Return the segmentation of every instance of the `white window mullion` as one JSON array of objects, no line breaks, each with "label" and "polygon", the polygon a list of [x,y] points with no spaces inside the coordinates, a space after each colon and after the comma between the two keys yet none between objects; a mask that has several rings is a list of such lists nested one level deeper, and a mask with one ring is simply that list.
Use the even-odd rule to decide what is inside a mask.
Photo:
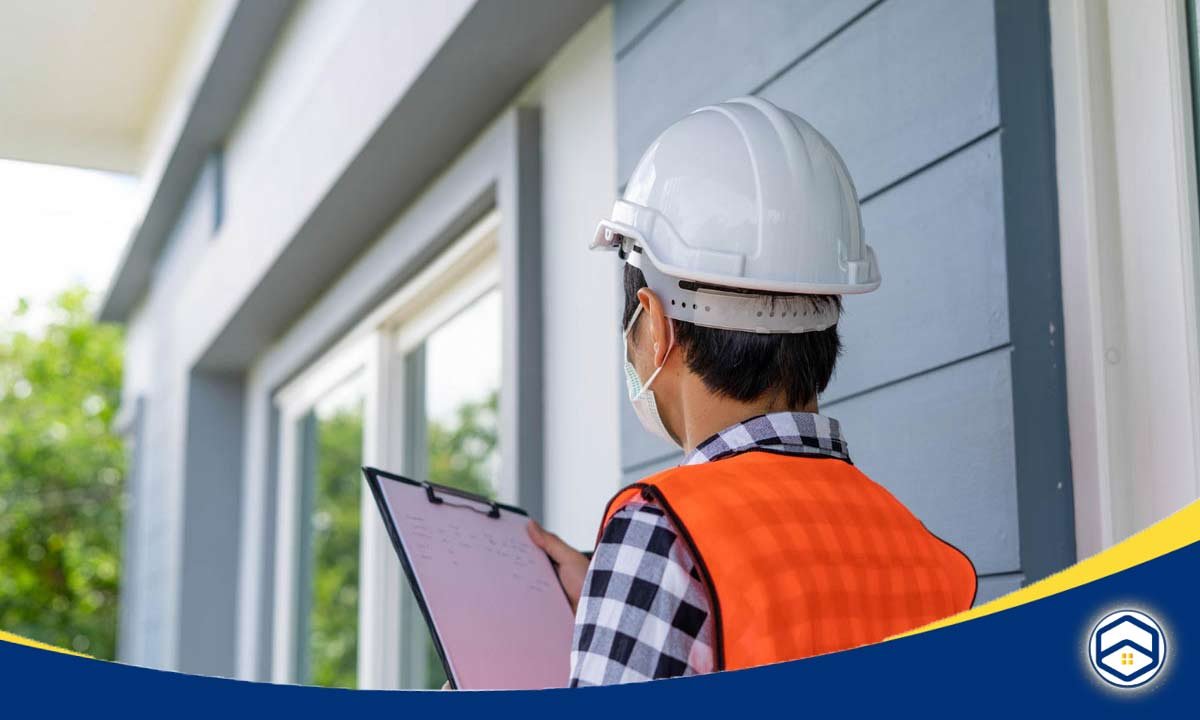
[{"label": "white window mullion", "polygon": [[[414,417],[406,370],[409,354],[422,348],[426,337],[499,285],[499,268],[496,256],[497,213],[487,214],[408,283],[369,314],[329,350],[273,396],[280,416],[275,545],[273,628],[270,677],[273,682],[292,683],[303,680],[299,661],[309,639],[298,636],[302,618],[305,568],[300,565],[308,519],[303,516],[305,473],[301,471],[301,453],[306,449],[300,423],[324,398],[352,377],[358,376],[362,395],[362,464],[419,475],[412,463],[416,449],[407,447],[407,422],[425,422],[424,417]],[[422,615],[406,586],[403,571],[368,486],[354,473],[361,485],[360,502],[356,685],[367,690],[425,686],[427,678],[426,637]],[[502,497],[511,498],[513,490],[500,487]]]},{"label": "white window mullion", "polygon": [[[371,492],[365,486],[361,499],[362,516],[361,529],[358,674],[360,688],[393,689],[400,686],[402,643],[401,605],[405,600],[402,590],[402,572]],[[403,384],[400,380],[398,362],[391,350],[390,334],[380,331],[372,336],[366,362],[367,390],[364,411],[364,465],[394,468],[402,455]]]},{"label": "white window mullion", "polygon": [[280,431],[275,544],[277,548],[274,577],[275,590],[272,641],[271,681],[275,683],[296,683],[298,641],[296,637],[298,597],[298,554],[293,551],[299,541],[299,465],[296,454],[299,447],[297,432],[298,419],[284,410],[281,414]]}]

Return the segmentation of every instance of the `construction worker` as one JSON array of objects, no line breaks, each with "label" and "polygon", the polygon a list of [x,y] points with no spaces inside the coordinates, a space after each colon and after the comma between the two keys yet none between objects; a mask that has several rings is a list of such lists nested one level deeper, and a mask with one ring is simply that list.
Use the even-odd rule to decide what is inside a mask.
[{"label": "construction worker", "polygon": [[888,491],[854,467],[837,420],[818,414],[818,397],[830,381],[841,348],[837,327],[843,294],[870,292],[881,283],[873,250],[864,242],[857,195],[844,163],[832,145],[804,120],[759,98],[741,98],[697,110],[669,128],[646,150],[609,218],[601,222],[591,247],[617,252],[624,263],[624,334],[628,395],[645,429],[683,448],[683,462],[620,491],[608,504],[591,561],[534,523],[529,534],[553,559],[576,610],[571,686],[605,684],[696,674],[802,658],[873,643],[971,607],[976,591],[976,572],[967,556],[934,535]]}]

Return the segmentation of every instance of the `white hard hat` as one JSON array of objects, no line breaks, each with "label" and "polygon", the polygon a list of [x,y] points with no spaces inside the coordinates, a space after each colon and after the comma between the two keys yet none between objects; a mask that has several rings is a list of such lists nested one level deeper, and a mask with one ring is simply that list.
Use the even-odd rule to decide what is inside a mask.
[{"label": "white hard hat", "polygon": [[[760,98],[745,97],[701,108],[666,129],[649,147],[634,170],[622,198],[615,203],[611,217],[599,223],[591,248],[619,250],[623,258],[643,271],[648,285],[660,297],[670,317],[704,326],[769,333],[794,333],[823,329],[837,323],[836,307],[803,309],[764,300],[763,294],[845,294],[870,292],[881,284],[874,252],[864,241],[857,195],[844,163],[832,145],[805,120]],[[705,286],[718,286],[747,292],[722,292]]]}]

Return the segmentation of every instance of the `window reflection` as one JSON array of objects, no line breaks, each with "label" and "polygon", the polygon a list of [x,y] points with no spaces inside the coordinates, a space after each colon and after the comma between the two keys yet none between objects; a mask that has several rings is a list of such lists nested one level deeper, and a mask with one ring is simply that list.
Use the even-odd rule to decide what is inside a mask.
[{"label": "window reflection", "polygon": [[300,676],[303,682],[315,685],[352,688],[356,686],[359,560],[360,506],[359,494],[362,483],[358,473],[361,464],[363,440],[363,382],[359,375],[328,393],[303,420],[303,469],[306,528],[303,556],[301,631],[299,635],[303,640],[300,662]]},{"label": "window reflection", "polygon": [[[414,449],[411,471],[416,477],[494,498],[497,494],[499,465],[498,418],[501,355],[500,336],[501,311],[499,290],[491,290],[432,333],[406,358],[407,384],[412,397],[409,446]],[[421,638],[424,645],[424,671],[414,684],[429,688],[439,688],[446,679],[441,663],[423,622],[415,614],[409,625],[415,636]]]},{"label": "window reflection", "polygon": [[500,291],[492,290],[429,336],[425,343],[426,442],[429,480],[492,497],[498,485],[498,402],[500,378]]}]

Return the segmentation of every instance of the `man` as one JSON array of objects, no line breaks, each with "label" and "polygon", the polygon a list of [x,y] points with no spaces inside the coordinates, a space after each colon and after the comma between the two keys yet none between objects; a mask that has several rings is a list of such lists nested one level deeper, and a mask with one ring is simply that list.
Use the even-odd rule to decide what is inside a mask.
[{"label": "man", "polygon": [[529,534],[557,562],[564,587],[577,607],[571,686],[606,684],[695,674],[795,659],[878,641],[971,607],[977,580],[970,559],[929,532],[902,504],[853,465],[837,421],[818,414],[817,398],[829,383],[841,347],[837,330],[842,294],[869,292],[881,283],[873,251],[863,242],[858,198],[842,160],[828,141],[802,119],[758,98],[742,98],[698,110],[666,130],[646,151],[609,219],[601,222],[592,248],[615,250],[624,261],[626,376],[630,399],[645,429],[682,447],[684,462],[619,492],[609,504],[591,561],[533,523]]}]

